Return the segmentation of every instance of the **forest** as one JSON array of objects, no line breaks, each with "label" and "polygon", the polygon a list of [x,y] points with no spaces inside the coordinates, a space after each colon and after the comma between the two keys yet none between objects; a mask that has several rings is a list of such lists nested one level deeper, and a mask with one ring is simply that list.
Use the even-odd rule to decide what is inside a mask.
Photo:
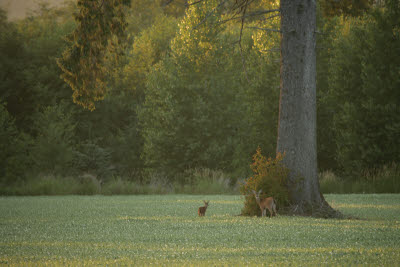
[{"label": "forest", "polygon": [[[52,7],[43,2],[23,19],[9,21],[5,10],[0,10],[0,195],[76,194],[191,193],[235,193],[239,182],[253,174],[250,165],[258,147],[264,156],[275,158],[279,109],[280,63],[280,42],[279,27],[280,17],[274,13],[248,17],[244,25],[223,7],[210,13],[219,1],[212,0],[193,5],[181,0],[131,0],[131,7],[126,10],[126,39],[118,56],[110,52],[102,65],[104,76],[104,95],[89,109],[77,101],[69,84],[64,81],[59,62],[71,39],[67,38],[76,27],[77,7],[75,1],[66,1],[62,6]],[[398,0],[375,1],[369,0],[338,1],[317,0],[317,138],[319,182],[323,193],[400,193],[400,4]],[[279,9],[279,1],[259,0],[253,6],[254,10]]]}]

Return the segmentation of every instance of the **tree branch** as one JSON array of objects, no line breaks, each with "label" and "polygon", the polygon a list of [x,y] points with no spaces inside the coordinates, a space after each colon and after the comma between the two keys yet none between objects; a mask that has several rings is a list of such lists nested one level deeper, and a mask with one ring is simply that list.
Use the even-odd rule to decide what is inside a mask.
[{"label": "tree branch", "polygon": [[261,21],[265,21],[269,19],[276,18],[274,17],[278,17],[281,15],[279,14],[271,16],[270,16],[266,18],[262,19],[259,20]]},{"label": "tree branch", "polygon": [[[237,20],[241,19],[255,16],[260,15],[260,13],[254,12],[250,13],[249,14],[235,17],[235,16],[231,18],[222,21],[219,23],[224,23],[233,20]],[[267,20],[275,17],[280,16],[279,13],[278,15],[274,15],[266,18],[262,20]],[[275,12],[279,12],[279,9],[274,9],[276,10],[269,10],[272,12],[268,12],[270,13]],[[263,13],[262,15],[267,14],[267,13]],[[255,13],[257,14],[254,14]]]},{"label": "tree branch", "polygon": [[279,48],[271,48],[273,49],[261,50],[261,52],[278,52],[282,50]]},{"label": "tree branch", "polygon": [[199,0],[190,4],[187,3],[186,5],[189,6],[197,4],[205,0]]},{"label": "tree branch", "polygon": [[241,24],[240,34],[239,39],[239,45],[242,62],[242,65],[244,70],[246,79],[249,81],[247,71],[245,64],[245,60],[243,55],[243,51],[241,43],[242,38],[242,34],[244,26],[245,18],[247,7],[248,1],[246,1],[246,5],[244,7],[242,19]]},{"label": "tree branch", "polygon": [[280,30],[267,28],[253,27],[247,27],[245,28],[254,29],[266,31],[278,32],[281,33],[282,31]]},{"label": "tree branch", "polygon": [[[206,21],[208,17],[209,17],[219,8],[228,0],[223,0],[225,1],[220,2],[217,7],[213,8],[210,12],[208,12],[202,21],[194,27],[193,28],[192,30],[195,30],[196,29]],[[194,3],[196,3],[204,1],[205,0],[200,0],[196,2]],[[192,4],[194,4],[193,2]]]},{"label": "tree branch", "polygon": [[[205,0],[199,0],[190,4],[189,4],[187,0],[184,2],[186,3],[180,3],[178,0],[177,4],[182,5],[186,6],[184,7],[189,7],[189,6],[197,4],[202,2]],[[174,2],[174,0],[167,0],[165,1],[167,2],[163,3],[163,7],[165,7]]]},{"label": "tree branch", "polygon": [[102,7],[103,7],[104,1],[105,0],[102,0],[102,2],[99,8],[100,11]]},{"label": "tree branch", "polygon": [[327,35],[329,34],[317,31],[313,31],[317,34],[322,35]]},{"label": "tree branch", "polygon": [[261,10],[252,12],[247,15],[249,16],[256,16],[263,15],[275,12],[280,12],[280,9],[273,9],[269,10]]}]

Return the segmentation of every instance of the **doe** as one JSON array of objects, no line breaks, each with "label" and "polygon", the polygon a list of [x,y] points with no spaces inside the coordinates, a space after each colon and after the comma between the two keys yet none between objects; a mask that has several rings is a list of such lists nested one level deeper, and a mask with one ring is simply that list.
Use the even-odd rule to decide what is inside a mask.
[{"label": "doe", "polygon": [[257,194],[256,191],[252,190],[258,204],[260,208],[262,213],[262,217],[265,217],[266,215],[266,209],[268,209],[270,213],[270,217],[277,215],[276,208],[276,202],[273,197],[268,197],[262,200],[260,200],[260,194],[262,191],[261,189]]},{"label": "doe", "polygon": [[205,213],[209,204],[209,201],[204,201],[203,199],[203,201],[205,205],[206,206],[200,207],[199,207],[198,211],[198,215],[201,216],[205,216]]}]

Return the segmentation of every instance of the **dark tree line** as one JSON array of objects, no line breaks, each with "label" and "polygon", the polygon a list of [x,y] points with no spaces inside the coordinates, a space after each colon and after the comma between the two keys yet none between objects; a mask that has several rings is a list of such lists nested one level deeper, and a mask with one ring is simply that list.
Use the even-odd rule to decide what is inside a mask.
[{"label": "dark tree line", "polygon": [[[86,59],[90,63],[100,64],[98,70],[102,78],[101,95],[81,94],[88,99],[103,98],[92,112],[73,104],[71,89],[60,77],[63,73],[56,63],[78,36],[72,37],[71,32],[78,27],[71,14],[78,9],[73,5],[58,9],[51,9],[44,5],[38,12],[23,20],[15,22],[7,21],[5,12],[1,12],[0,35],[1,74],[0,87],[1,109],[1,182],[11,184],[44,175],[78,176],[84,173],[92,173],[105,180],[118,176],[125,179],[145,181],[154,176],[165,176],[171,181],[184,182],[185,172],[190,169],[203,168],[221,170],[237,178],[248,177],[251,158],[259,145],[265,155],[275,156],[278,125],[280,72],[279,33],[259,29],[277,29],[285,32],[278,15],[265,21],[248,16],[243,27],[242,19],[232,19],[228,3],[215,10],[220,1],[183,5],[179,1],[166,4],[162,1],[131,1],[132,9],[125,9],[124,20],[117,23],[124,28],[123,34],[112,31],[113,25],[104,25],[103,31],[109,30],[111,41],[102,44],[105,50]],[[316,56],[304,53],[305,58],[297,57],[302,51],[288,49],[297,56],[288,56],[287,63],[294,59],[304,63],[308,60],[316,61],[316,87],[302,86],[316,92],[317,126],[303,127],[317,133],[317,145],[302,144],[318,153],[318,159],[308,160],[314,164],[312,175],[314,181],[318,170],[331,169],[349,179],[359,176],[363,171],[399,161],[397,136],[400,131],[399,104],[399,8],[398,1],[388,1],[380,5],[365,2],[355,11],[356,6],[336,8],[331,7],[321,0],[315,7],[315,30],[307,30],[315,40]],[[250,15],[261,9],[266,10],[280,9],[267,1],[256,2],[245,11]],[[303,138],[296,129],[293,139],[298,145],[310,135],[306,131]],[[304,6],[296,15],[309,16],[310,7]],[[116,36],[125,37],[125,46],[119,47]],[[125,51],[115,59],[115,51]],[[296,37],[289,26],[289,37]],[[294,75],[305,77],[299,69]],[[303,5],[290,0],[290,5]],[[241,48],[236,44],[240,36]]]}]

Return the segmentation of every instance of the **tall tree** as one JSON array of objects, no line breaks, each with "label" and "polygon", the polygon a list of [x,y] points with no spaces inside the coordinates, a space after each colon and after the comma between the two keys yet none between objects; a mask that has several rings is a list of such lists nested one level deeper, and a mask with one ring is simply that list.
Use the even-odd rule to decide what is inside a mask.
[{"label": "tall tree", "polygon": [[[280,10],[281,22],[280,28],[281,38],[281,72],[279,118],[277,145],[277,152],[285,153],[284,164],[289,168],[288,187],[290,200],[293,211],[298,214],[314,214],[322,211],[323,216],[335,216],[336,212],[329,206],[320,192],[317,174],[317,146],[316,121],[316,0],[280,0]],[[242,23],[246,15],[246,10],[252,1],[244,0],[236,1],[242,13]]]},{"label": "tall tree", "polygon": [[103,99],[106,93],[107,89],[105,78],[107,71],[104,66],[104,62],[107,55],[112,51],[116,55],[121,52],[118,48],[121,41],[125,36],[124,30],[126,25],[124,9],[131,4],[131,0],[78,0],[77,5],[79,9],[79,13],[74,17],[77,24],[76,30],[67,37],[71,45],[64,52],[62,57],[58,61],[58,65],[63,70],[62,78],[70,85],[74,92],[73,97],[74,102],[88,109],[95,110],[95,102]]},{"label": "tall tree", "polygon": [[309,213],[314,206],[327,205],[320,191],[317,175],[317,147],[316,122],[316,1],[302,0],[281,0],[281,77],[279,121],[277,147],[277,152],[285,153],[284,164],[290,169],[289,180],[289,190],[290,200],[298,213]]}]

